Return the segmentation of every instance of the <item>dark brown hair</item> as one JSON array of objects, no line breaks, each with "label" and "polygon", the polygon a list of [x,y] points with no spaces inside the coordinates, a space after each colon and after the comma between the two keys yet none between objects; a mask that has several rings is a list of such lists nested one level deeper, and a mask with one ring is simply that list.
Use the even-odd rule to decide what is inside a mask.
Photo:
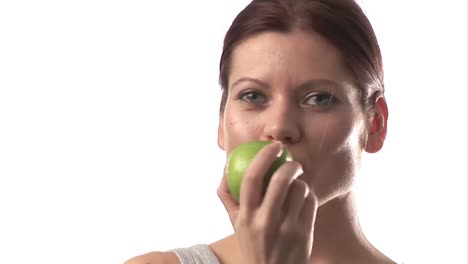
[{"label": "dark brown hair", "polygon": [[287,33],[295,29],[316,32],[341,51],[345,64],[354,77],[354,84],[360,89],[362,105],[365,111],[369,112],[373,109],[376,98],[384,93],[382,59],[380,49],[372,26],[360,7],[354,0],[254,0],[245,7],[236,17],[225,35],[223,50],[220,61],[220,71],[219,80],[222,90],[222,95],[220,111],[223,112],[227,100],[231,59],[234,48],[242,41],[256,34],[267,31],[283,32]]}]

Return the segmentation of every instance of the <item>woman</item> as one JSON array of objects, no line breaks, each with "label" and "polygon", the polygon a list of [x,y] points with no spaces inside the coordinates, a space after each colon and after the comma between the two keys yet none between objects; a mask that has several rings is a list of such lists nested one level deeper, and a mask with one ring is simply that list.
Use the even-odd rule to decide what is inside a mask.
[{"label": "woman", "polygon": [[[388,111],[384,95],[382,60],[378,44],[371,25],[357,4],[352,0],[254,0],[236,17],[226,35],[220,63],[220,82],[223,92],[221,103],[217,144],[228,154],[240,144],[255,140],[269,140],[273,142],[259,152],[246,173],[241,191],[239,204],[230,196],[224,176],[217,192],[226,208],[235,231],[232,235],[209,245],[200,245],[163,252],[154,252],[133,258],[127,263],[295,263],[360,263],[396,263],[374,248],[362,233],[356,213],[353,196],[353,183],[359,169],[362,152],[376,153],[382,148],[386,136]],[[283,147],[287,147],[295,160],[284,164],[274,175],[265,195],[261,197],[262,177]]]}]

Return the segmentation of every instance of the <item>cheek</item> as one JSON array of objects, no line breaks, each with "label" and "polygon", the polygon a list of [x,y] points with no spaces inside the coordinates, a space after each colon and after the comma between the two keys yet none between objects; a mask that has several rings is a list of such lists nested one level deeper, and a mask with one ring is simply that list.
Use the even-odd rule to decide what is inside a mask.
[{"label": "cheek", "polygon": [[247,118],[247,115],[234,112],[236,111],[228,111],[225,115],[224,124],[225,140],[226,152],[229,153],[234,148],[240,144],[250,141],[259,139],[260,131],[260,124],[253,119]]},{"label": "cheek", "polygon": [[308,128],[308,133],[310,138],[313,143],[314,152],[325,154],[326,153],[331,154],[334,152],[338,152],[347,145],[349,141],[352,136],[352,128],[347,119],[334,117],[332,118],[325,118],[322,120],[315,122],[317,124]]},{"label": "cheek", "polygon": [[363,125],[359,118],[357,118],[353,113],[338,115],[334,118],[329,118],[323,121],[320,131],[320,142],[323,148],[323,151],[328,150],[329,153],[348,151],[354,151],[359,148],[362,142],[362,130]]},{"label": "cheek", "polygon": [[308,166],[311,173],[309,176],[312,184],[316,190],[319,198],[322,202],[326,201],[349,190],[353,184],[354,178],[354,174],[360,160],[359,141],[360,143],[360,129],[352,118],[338,118],[334,119],[330,118],[322,123],[323,125],[317,128],[313,153],[309,153],[309,162]]}]

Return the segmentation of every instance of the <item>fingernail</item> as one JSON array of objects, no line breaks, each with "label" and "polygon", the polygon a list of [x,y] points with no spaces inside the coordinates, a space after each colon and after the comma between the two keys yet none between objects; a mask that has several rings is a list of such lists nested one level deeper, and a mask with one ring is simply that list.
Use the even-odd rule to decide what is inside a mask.
[{"label": "fingernail", "polygon": [[310,188],[308,184],[306,184],[306,188],[307,186],[304,196],[305,199],[307,197],[310,191]]},{"label": "fingernail", "polygon": [[302,166],[299,164],[298,163],[298,167],[297,169],[294,177],[295,179],[301,175],[302,175],[304,171],[303,170]]},{"label": "fingernail", "polygon": [[281,143],[279,142],[274,142],[273,144],[277,145],[275,146],[277,153],[277,155],[275,156],[280,157],[283,153],[283,147]]}]

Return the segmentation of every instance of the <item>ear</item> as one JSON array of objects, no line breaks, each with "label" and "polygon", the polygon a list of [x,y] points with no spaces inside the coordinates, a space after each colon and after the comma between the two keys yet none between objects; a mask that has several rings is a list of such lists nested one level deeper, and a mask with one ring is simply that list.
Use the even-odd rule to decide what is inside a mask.
[{"label": "ear", "polygon": [[367,136],[365,148],[365,151],[369,153],[375,153],[381,150],[383,146],[387,133],[388,110],[386,101],[384,97],[380,95],[377,99],[375,104],[373,116],[371,117],[370,124],[369,128],[367,132]]},{"label": "ear", "polygon": [[223,119],[223,115],[222,111],[219,115],[218,133],[218,146],[223,150],[225,150],[224,145],[224,132]]}]

